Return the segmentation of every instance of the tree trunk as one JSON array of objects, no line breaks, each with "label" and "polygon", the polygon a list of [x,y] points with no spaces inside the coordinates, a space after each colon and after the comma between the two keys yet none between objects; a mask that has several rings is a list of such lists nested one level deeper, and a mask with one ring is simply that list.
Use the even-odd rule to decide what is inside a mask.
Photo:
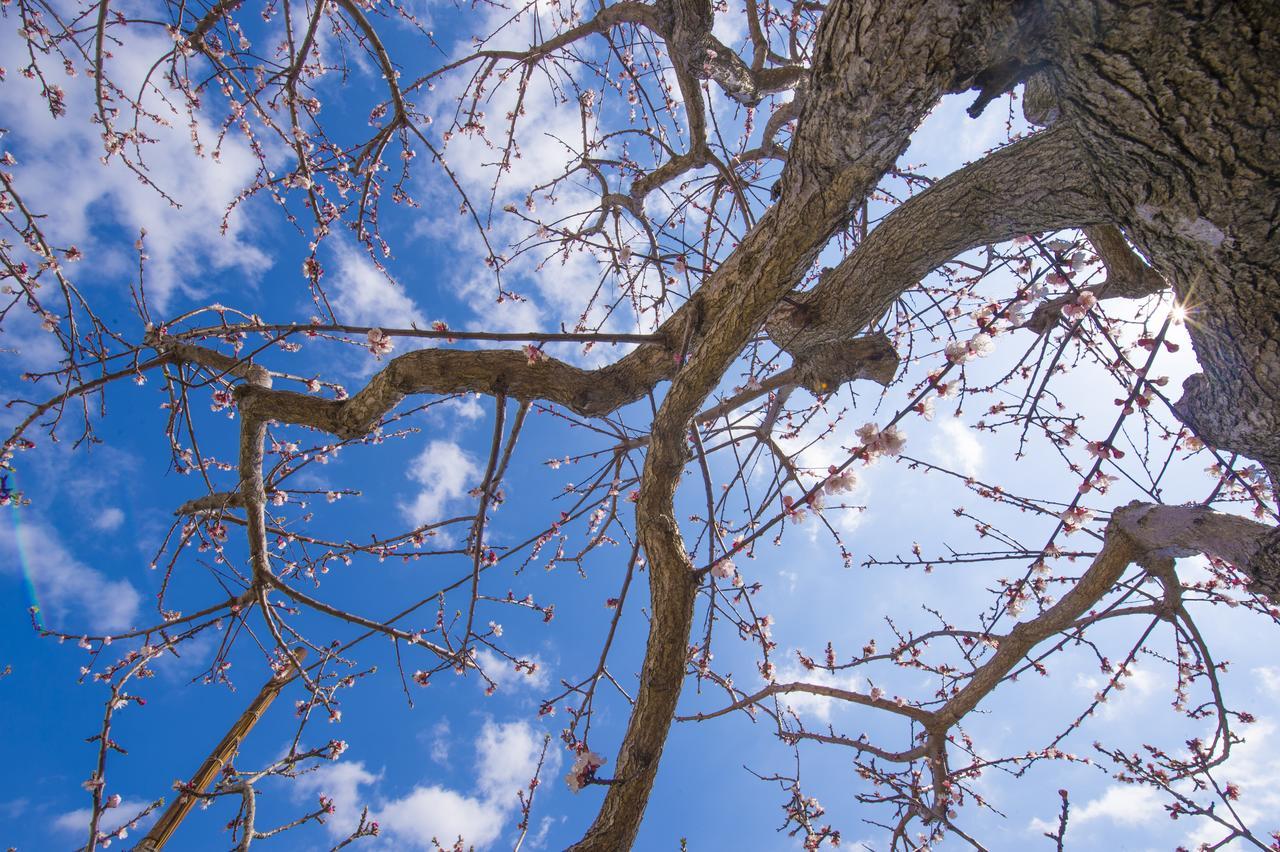
[{"label": "tree trunk", "polygon": [[1078,133],[1086,160],[1115,221],[1171,284],[1190,315],[1188,327],[1203,373],[1187,380],[1178,413],[1209,443],[1261,461],[1275,477],[1280,471],[1280,244],[1280,21],[1273,2],[1134,3],[1058,1],[1049,5],[1052,18],[1044,51],[1050,65],[1045,74],[1060,107],[1061,120]]}]

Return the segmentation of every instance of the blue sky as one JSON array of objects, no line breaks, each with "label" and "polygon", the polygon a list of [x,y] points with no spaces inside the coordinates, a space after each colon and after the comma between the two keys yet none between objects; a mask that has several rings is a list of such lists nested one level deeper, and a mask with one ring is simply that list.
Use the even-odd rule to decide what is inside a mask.
[{"label": "blue sky", "polygon": [[[481,678],[434,674],[428,687],[402,684],[391,643],[374,637],[351,649],[356,686],[340,691],[341,721],[309,723],[302,738],[310,746],[342,738],[350,749],[294,781],[264,783],[258,825],[268,828],[304,813],[323,792],[339,807],[327,826],[308,825],[273,842],[281,849],[324,849],[343,837],[366,804],[385,830],[365,848],[416,849],[461,833],[479,848],[506,849],[517,834],[517,797],[551,736],[525,848],[563,848],[584,832],[604,788],[572,793],[561,779],[572,759],[558,739],[567,714],[539,715],[541,703],[594,669],[632,547],[620,526],[611,527],[616,542],[546,570],[554,542],[526,567],[508,558],[486,573],[477,622],[503,625],[503,648],[538,667],[526,676],[494,656],[484,661],[498,688],[488,697]],[[180,504],[204,492],[195,477],[174,472],[167,449],[161,382],[153,375],[145,385],[113,385],[95,429],[102,443],[73,450],[73,429],[17,458],[15,479],[32,505],[0,512],[0,668],[12,666],[0,689],[9,736],[0,743],[0,843],[23,850],[66,849],[83,842],[95,749],[85,742],[101,722],[105,689],[76,677],[86,652],[34,633],[27,607],[37,602],[45,625],[77,636],[152,623],[163,571],[149,568]],[[224,209],[256,168],[242,140],[229,135],[220,162],[193,157],[182,128],[163,132],[147,156],[153,178],[184,205],[175,210],[118,165],[101,166],[84,77],[66,81],[70,116],[55,122],[12,66],[0,91],[14,176],[60,240],[77,243],[89,257],[73,274],[110,323],[141,336],[128,294],[137,277],[136,236],[146,228],[146,282],[153,309],[170,316],[218,301],[275,320],[305,320],[314,312],[298,270],[308,247],[267,199],[250,199],[218,230]],[[753,606],[771,615],[781,676],[802,676],[795,651],[817,656],[829,640],[847,657],[871,639],[890,644],[889,616],[900,630],[932,628],[936,612],[966,627],[990,604],[995,580],[1026,568],[997,564],[862,567],[867,559],[987,548],[959,506],[1038,548],[1057,521],[979,500],[963,480],[887,457],[863,469],[848,502],[866,510],[826,510],[854,558],[848,568],[815,519],[761,539],[752,558],[735,560],[744,580],[763,584]],[[528,300],[499,302],[479,244],[446,180],[424,162],[413,186],[424,207],[387,217],[389,281],[344,233],[320,250],[335,309],[344,322],[388,327],[445,320],[452,329],[551,330],[575,320],[603,274],[590,255],[512,262],[506,280]],[[310,532],[354,542],[469,512],[491,439],[494,400],[462,396],[410,415],[373,441],[346,447],[293,477],[289,518],[311,513]],[[783,792],[751,775],[795,771],[796,756],[761,722],[741,714],[674,726],[637,848],[797,849],[800,841],[781,832]],[[120,710],[113,737],[130,753],[112,758],[107,781],[127,817],[189,775],[265,679],[263,656],[252,637],[240,635],[229,654],[231,685],[202,682],[225,633],[211,626],[156,665],[156,677],[131,688],[147,702]],[[1095,765],[1043,762],[1021,779],[992,769],[973,785],[998,811],[970,807],[960,822],[992,849],[1048,848],[1060,787],[1070,788],[1074,808],[1068,843],[1081,848],[1165,849],[1210,838],[1197,821],[1169,821],[1153,792],[1115,783]],[[1238,810],[1266,833],[1280,806],[1277,794],[1280,677],[1267,620],[1238,608],[1200,607],[1196,620],[1220,659],[1232,661],[1222,680],[1237,706],[1257,716],[1222,776],[1243,788]],[[1070,501],[1080,480],[1066,464],[1087,462],[1082,441],[1060,455],[1038,434],[1016,460],[1017,428],[977,429],[997,395],[939,402],[934,419],[906,418],[906,454],[1021,493]],[[510,547],[557,520],[599,462],[547,465],[548,460],[610,449],[613,441],[535,407],[513,461],[490,543]],[[1051,665],[1051,675],[1004,686],[964,724],[984,755],[1022,754],[1065,727],[1105,683],[1087,653],[1071,648]],[[1131,751],[1154,739],[1175,747],[1204,731],[1173,712],[1169,667],[1144,653],[1129,680],[1062,749],[1090,758],[1097,731]],[[909,388],[945,360],[926,332],[903,380],[885,392],[865,382],[845,389],[785,446],[816,471],[843,462],[862,422],[883,423],[912,400]],[[372,617],[424,599],[470,569],[463,555],[404,560],[398,555],[335,565],[310,592]],[[578,116],[537,85],[530,91],[520,164],[498,191],[491,241],[504,246],[529,230],[500,208],[554,175]],[[920,130],[903,161],[940,177],[1007,140],[1005,102],[971,121],[963,98],[947,98]],[[854,848],[884,849],[883,812],[854,798],[866,789],[838,747],[800,749],[805,786]],[[17,377],[55,364],[58,354],[34,317],[16,311],[2,328],[0,382],[6,399],[44,397]],[[307,343],[300,352],[267,355],[271,368],[359,388],[381,364],[363,347]],[[1102,438],[1116,415],[1114,381],[1086,360],[1054,385],[1065,405],[1083,415],[1082,436]],[[909,735],[897,721],[820,698],[785,701],[807,722],[905,748]],[[298,729],[293,686],[261,720],[236,761],[241,769],[264,765],[284,754]],[[644,573],[631,586],[608,668],[633,694],[646,632]],[[178,558],[169,604],[190,612],[221,599],[216,554],[191,548]],[[190,815],[172,849],[227,849],[235,805],[227,799]],[[1201,500],[1214,488],[1207,454],[1180,453],[1163,481],[1165,502]],[[924,698],[936,685],[922,676],[891,668],[855,675],[808,675],[841,686]],[[376,69],[355,61],[349,90],[325,83],[334,125],[364,122]],[[589,739],[609,770],[628,715],[617,691],[602,685]],[[722,621],[714,642],[716,669],[758,689],[757,650]],[[204,454],[234,463],[238,422],[205,407],[209,391],[195,392]],[[448,162],[473,197],[486,197],[493,153],[463,138],[448,148]],[[994,353],[966,368],[972,387],[1000,377],[1033,341],[1026,331],[998,338]],[[474,22],[432,5],[420,11],[446,53],[460,50]],[[358,631],[320,616],[300,613],[292,622],[316,642],[348,642]],[[1172,392],[1195,367],[1183,330],[1173,329],[1182,349],[1158,359]],[[588,366],[616,359],[623,347],[553,344],[547,351]],[[680,713],[723,707],[723,691],[689,680]],[[447,78],[424,107],[442,123],[466,78]],[[139,50],[117,57],[121,77],[140,75],[157,36],[140,35]],[[1120,622],[1097,632],[1122,657],[1143,625]],[[1159,324],[1169,306],[1153,301],[1106,310]],[[1087,504],[1104,511],[1141,495],[1124,481]],[[585,202],[589,188],[566,184],[548,209],[569,212]],[[678,514],[701,511],[701,483],[695,473],[679,495]],[[593,536],[584,520],[565,526],[567,552],[583,548]],[[333,439],[284,428],[272,436],[307,449]],[[0,22],[0,56],[17,55],[13,17]],[[650,407],[643,401],[618,416],[642,429]],[[246,553],[234,527],[224,558],[242,564]],[[555,619],[502,599],[555,603]],[[728,481],[732,457],[712,456],[713,479]],[[429,543],[446,549],[466,536],[460,525]],[[631,331],[636,318],[620,310],[604,326]],[[408,28],[390,28],[391,47],[415,44]],[[1147,648],[1172,655],[1172,640],[1157,631]],[[465,609],[465,591],[447,595],[445,610]],[[435,618],[434,602],[414,617],[426,628]],[[1007,296],[1008,275],[982,285]],[[716,30],[727,42],[742,37],[725,21]],[[403,663],[408,672],[431,665],[426,655]],[[1080,532],[1059,543],[1093,549]],[[1203,576],[1203,566],[1187,559],[1185,577]],[[735,367],[720,392],[745,380]],[[808,445],[831,422],[831,440]],[[7,428],[20,414],[0,409]]]}]

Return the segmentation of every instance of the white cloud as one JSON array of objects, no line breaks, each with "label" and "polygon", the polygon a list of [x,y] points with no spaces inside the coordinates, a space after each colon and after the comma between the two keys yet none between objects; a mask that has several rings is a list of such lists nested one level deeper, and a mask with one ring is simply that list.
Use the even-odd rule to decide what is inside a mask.
[{"label": "white cloud", "polygon": [[960,420],[952,416],[942,420],[938,425],[939,433],[931,440],[931,449],[939,458],[939,464],[969,476],[978,476],[981,471],[985,454],[984,448],[971,429]]},{"label": "white cloud", "polygon": [[460,418],[470,421],[478,419],[484,415],[484,407],[481,405],[479,395],[471,395],[449,401],[446,406],[451,415]]},{"label": "white cloud", "polygon": [[0,802],[0,814],[9,819],[16,819],[31,808],[32,804],[30,799],[26,797],[20,797],[16,799]]},{"label": "white cloud", "polygon": [[[491,720],[485,722],[475,740],[475,795],[466,795],[439,785],[418,785],[405,796],[385,802],[378,810],[376,817],[382,827],[392,833],[397,844],[412,843],[428,849],[433,838],[448,846],[461,835],[467,845],[482,849],[497,839],[504,826],[518,807],[517,790],[525,788],[536,770],[543,737],[526,722],[495,723]],[[543,781],[555,776],[560,764],[560,752],[551,749],[543,769]]]},{"label": "white cloud", "polygon": [[458,837],[464,838],[464,846],[486,847],[500,834],[506,815],[505,810],[496,803],[468,797],[442,787],[434,785],[416,788],[405,797],[387,803],[378,813],[377,818],[381,827],[395,835],[399,841],[409,841],[424,849],[432,848],[433,838],[448,849]]},{"label": "white cloud", "polygon": [[[1275,827],[1274,815],[1280,812],[1280,794],[1275,781],[1280,777],[1280,742],[1276,740],[1277,727],[1273,719],[1261,717],[1254,724],[1234,726],[1237,733],[1244,737],[1244,742],[1234,746],[1229,761],[1214,773],[1220,783],[1227,782],[1235,784],[1240,789],[1240,799],[1232,803],[1233,809],[1244,824],[1269,831]],[[1217,844],[1226,833],[1221,826],[1207,819],[1201,819],[1199,829],[1188,838],[1195,844],[1190,848],[1197,848],[1200,843]]]},{"label": "white cloud", "polygon": [[518,659],[527,660],[538,666],[532,675],[516,670],[513,663],[488,649],[481,649],[478,653],[478,662],[488,677],[492,679],[501,690],[514,689],[525,687],[537,690],[545,687],[549,681],[548,668],[538,655],[527,655]]},{"label": "white cloud", "polygon": [[966,112],[974,97],[972,93],[944,96],[913,135],[911,146],[902,158],[907,162],[928,164],[932,173],[940,177],[960,167],[966,162],[978,159],[990,148],[1006,140],[1005,126],[1006,112],[1001,102],[993,103],[976,119],[970,118]]},{"label": "white cloud", "polygon": [[1037,817],[1033,817],[1028,825],[1028,831],[1038,835],[1049,832],[1056,832],[1060,823],[1056,820],[1051,821]]},{"label": "white cloud", "polygon": [[528,837],[528,844],[530,849],[539,849],[545,846],[547,836],[555,821],[551,816],[544,816],[540,821],[538,831],[534,834]]},{"label": "white cloud", "polygon": [[[819,721],[823,723],[831,722],[832,712],[836,706],[847,706],[847,702],[834,698],[810,693],[794,692],[778,695],[779,700],[784,706],[788,706],[799,716],[807,722]],[[859,688],[860,677],[851,673],[834,673],[820,669],[806,670],[793,663],[780,668],[776,678],[778,682],[801,682],[832,687],[853,692]]]},{"label": "white cloud", "polygon": [[1102,819],[1130,826],[1150,823],[1164,816],[1159,794],[1151,788],[1132,785],[1110,786],[1101,798],[1095,799],[1080,807],[1073,809],[1071,817],[1073,822],[1080,824]]},{"label": "white cloud", "polygon": [[[742,43],[746,35],[746,29],[747,25],[745,16],[729,14],[717,14],[714,20],[712,32],[723,44],[732,47],[736,47]],[[718,87],[712,87],[717,96],[722,96]]]},{"label": "white cloud", "polygon": [[[13,310],[5,317],[3,333],[0,337],[0,353],[16,359],[16,363],[6,364],[11,376],[16,376],[23,372],[46,372],[58,369],[65,354],[55,335],[43,329],[36,314],[22,310]],[[4,411],[5,424],[11,427],[21,419],[21,415],[9,408]]]},{"label": "white cloud", "polygon": [[21,510],[11,510],[17,520],[0,523],[0,572],[20,573],[25,565],[34,584],[37,598],[46,619],[60,621],[72,611],[95,630],[106,632],[118,632],[134,626],[141,598],[129,580],[109,579],[102,573],[80,562],[61,542],[55,530]]},{"label": "white cloud", "polygon": [[[841,434],[841,440],[823,440],[828,424],[823,418],[810,418],[794,431],[775,425],[773,439],[792,460],[797,467],[825,476],[830,466],[844,464],[848,459],[848,453],[841,445],[845,440],[856,444],[858,439],[852,435],[855,426],[850,423]],[[850,535],[861,526],[865,514],[856,508],[842,509],[838,506],[861,506],[869,503],[870,477],[874,475],[874,468],[858,465],[848,469],[855,476],[852,491],[824,496],[823,515],[841,534]],[[736,437],[750,434],[759,427],[763,415],[757,414],[729,433]],[[801,530],[807,532],[810,541],[815,541],[826,532],[822,522],[810,519],[804,521]],[[773,475],[772,470],[763,465],[756,465],[753,473],[760,483]],[[781,576],[794,587],[796,579],[780,571]],[[806,489],[812,486],[815,480],[806,478],[802,483]],[[792,396],[797,405],[804,405],[810,401]]]},{"label": "white cloud", "polygon": [[[148,806],[148,802],[125,799],[116,808],[107,810],[99,820],[99,830],[110,834],[133,819]],[[87,833],[91,817],[91,809],[86,807],[63,813],[53,819],[52,828],[57,831],[70,833]],[[147,825],[158,815],[154,812],[139,823],[138,829]]]},{"label": "white cloud", "polygon": [[447,502],[462,496],[481,483],[483,474],[475,459],[457,444],[449,441],[433,439],[412,463],[408,472],[408,477],[424,486],[411,503],[400,505],[405,517],[415,525],[423,525],[442,519]]},{"label": "white cloud", "polygon": [[402,286],[377,269],[367,255],[347,242],[337,242],[335,250],[336,268],[331,294],[332,303],[340,320],[352,324],[405,328],[412,322],[424,328],[426,323],[421,312]]},{"label": "white cloud", "polygon": [[1264,666],[1253,668],[1251,672],[1255,675],[1260,691],[1280,701],[1280,667],[1274,666]]},{"label": "white cloud", "polygon": [[325,795],[332,799],[337,811],[326,820],[326,828],[332,837],[347,837],[358,825],[361,812],[364,807],[371,804],[368,794],[362,794],[361,788],[376,783],[379,777],[367,771],[362,761],[347,761],[320,765],[316,770],[296,778],[293,791],[296,796]]},{"label": "white cloud", "polygon": [[[1120,688],[1112,687],[1107,694],[1107,700],[1098,707],[1101,719],[1113,719],[1125,716],[1148,706],[1148,699],[1163,687],[1169,687],[1167,673],[1155,674],[1150,669],[1130,663],[1128,667],[1130,674],[1119,681]],[[1075,675],[1074,686],[1083,693],[1094,695],[1102,691],[1110,681],[1098,674],[1087,674],[1080,672]]]},{"label": "white cloud", "polygon": [[[531,187],[549,184],[582,155],[582,115],[577,99],[565,95],[550,79],[535,75],[524,85],[509,81],[486,91],[485,112],[501,116],[518,107],[524,118],[515,129],[519,166],[508,174],[499,171],[491,140],[472,133],[456,133],[443,149],[453,175],[478,208],[486,230],[482,241],[469,215],[457,215],[458,191],[440,172],[420,171],[425,187],[419,194],[434,196],[441,214],[421,218],[416,231],[432,240],[448,241],[451,264],[447,271],[451,290],[485,329],[500,331],[551,330],[557,318],[580,316],[590,301],[596,300],[587,324],[604,320],[606,330],[633,330],[636,320],[623,293],[626,283],[590,251],[555,252],[541,247],[513,254],[508,248],[531,236],[535,226],[501,210],[506,201],[522,208]],[[557,184],[553,197],[536,193],[530,216],[569,230],[588,225],[600,203],[597,186],[581,187],[573,180]],[[493,28],[494,36],[485,43],[488,49],[527,49],[529,42],[526,28],[509,26],[510,11],[494,7],[484,11],[476,26]],[[441,80],[435,101],[437,127],[445,127],[455,119],[454,105],[470,83],[465,74]],[[555,357],[585,365],[617,358],[622,348],[598,346],[585,355],[578,344],[551,344],[546,350]],[[487,267],[486,241],[495,252],[509,257],[500,270],[504,289],[521,294],[522,299],[501,298],[493,270]],[[547,5],[522,14],[522,21],[557,28],[556,12]],[[460,40],[453,47],[454,56],[468,55],[475,49],[469,40]],[[593,154],[620,154],[620,143],[611,140]],[[588,39],[577,46],[589,52],[600,46]],[[489,198],[493,204],[492,223],[486,218]],[[617,305],[606,319],[604,305]]]},{"label": "white cloud", "polygon": [[451,727],[447,718],[442,718],[431,729],[429,738],[431,760],[443,766],[448,766],[451,734]]},{"label": "white cloud", "polygon": [[107,507],[91,519],[90,523],[95,529],[108,532],[118,529],[124,521],[124,515],[123,511],[115,507]]},{"label": "white cloud", "polygon": [[[477,786],[487,798],[512,807],[516,804],[516,791],[526,788],[536,769],[543,737],[523,720],[499,725],[487,720],[475,742]],[[549,748],[548,755],[549,763],[559,764],[559,752]],[[544,774],[552,774],[557,766],[548,766],[544,768]]]},{"label": "white cloud", "polygon": [[[203,300],[208,294],[208,270],[236,270],[254,276],[270,266],[270,257],[250,243],[244,215],[231,216],[224,236],[217,228],[226,208],[242,188],[252,182],[258,164],[246,145],[233,133],[224,140],[219,161],[194,154],[185,117],[174,115],[153,93],[144,97],[144,107],[175,120],[166,129],[145,121],[142,129],[156,141],[144,147],[148,177],[182,206],[175,207],[116,160],[104,166],[99,161],[104,154],[100,127],[82,118],[93,112],[93,80],[84,76],[59,80],[66,90],[67,117],[54,120],[39,95],[39,84],[17,76],[0,90],[0,114],[7,115],[10,132],[6,147],[15,147],[20,162],[14,170],[20,190],[34,209],[46,215],[54,242],[79,244],[97,275],[136,276],[136,260],[97,240],[103,223],[113,222],[135,236],[140,228],[147,228],[147,291],[153,307],[165,312],[175,290]],[[139,82],[151,72],[152,59],[172,49],[172,43],[143,33],[132,34],[128,50],[117,51],[110,65],[115,81],[127,91],[139,91]],[[10,31],[0,34],[0,55],[17,55],[21,52]],[[206,145],[218,136],[218,129],[200,117],[197,126]],[[82,270],[73,263],[67,269],[73,281]]]}]

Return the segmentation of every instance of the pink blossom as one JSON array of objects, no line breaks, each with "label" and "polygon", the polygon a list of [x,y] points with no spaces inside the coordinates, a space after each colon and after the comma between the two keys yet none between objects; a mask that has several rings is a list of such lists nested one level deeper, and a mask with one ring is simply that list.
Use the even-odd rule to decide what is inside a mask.
[{"label": "pink blossom", "polygon": [[1090,455],[1096,458],[1102,459],[1115,458],[1123,458],[1125,454],[1123,451],[1117,449],[1103,441],[1097,441],[1088,443],[1086,448]]},{"label": "pink blossom", "polygon": [[578,752],[570,770],[565,777],[567,785],[572,792],[577,793],[593,779],[596,771],[607,762],[603,756],[586,749]]},{"label": "pink blossom", "polygon": [[371,353],[379,357],[391,351],[393,347],[392,340],[380,328],[372,328],[367,333],[368,348]]},{"label": "pink blossom", "polygon": [[983,357],[989,354],[994,349],[994,344],[991,335],[985,332],[981,332],[976,335],[968,342],[967,347],[971,354],[976,357]]},{"label": "pink blossom", "polygon": [[826,483],[824,489],[827,494],[839,494],[851,492],[856,485],[856,477],[852,471],[846,471],[837,473],[834,467],[828,470],[832,474]]},{"label": "pink blossom", "polygon": [[[447,325],[445,322],[437,320],[432,323],[433,330],[440,332],[446,332],[449,330]],[[448,343],[456,343],[456,338],[452,337],[445,338]]]},{"label": "pink blossom", "polygon": [[1062,512],[1059,516],[1063,522],[1068,533],[1075,531],[1089,522],[1094,518],[1093,512],[1083,507],[1078,506]]},{"label": "pink blossom", "polygon": [[784,495],[782,499],[784,511],[791,520],[796,523],[803,523],[807,516],[802,506],[796,505],[794,498],[789,495]]},{"label": "pink blossom", "polygon": [[945,354],[948,360],[954,363],[964,363],[970,356],[967,344],[961,341],[954,340],[946,344],[945,349]]},{"label": "pink blossom", "polygon": [[880,455],[898,455],[905,444],[905,436],[900,433],[895,425],[888,426],[881,432],[873,422],[867,422],[855,432],[861,440],[869,457]]},{"label": "pink blossom", "polygon": [[1062,311],[1063,315],[1071,319],[1079,319],[1084,317],[1097,304],[1097,298],[1090,290],[1083,290],[1076,300],[1063,306]]}]

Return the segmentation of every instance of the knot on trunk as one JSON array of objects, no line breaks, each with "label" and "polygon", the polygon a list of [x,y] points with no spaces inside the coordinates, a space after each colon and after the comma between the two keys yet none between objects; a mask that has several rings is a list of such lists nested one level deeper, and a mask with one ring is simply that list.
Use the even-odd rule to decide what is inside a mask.
[{"label": "knot on trunk", "polygon": [[1245,570],[1250,577],[1249,589],[1265,596],[1273,602],[1280,602],[1280,528],[1275,528],[1262,537]]},{"label": "knot on trunk", "polygon": [[1184,381],[1182,397],[1173,406],[1176,415],[1194,430],[1204,442],[1218,448],[1234,451],[1260,462],[1272,473],[1280,468],[1280,413],[1258,388],[1245,385],[1220,371],[1211,378],[1204,373],[1193,374]]},{"label": "knot on trunk", "polygon": [[1052,87],[1047,71],[1041,71],[1032,75],[1026,80],[1022,104],[1023,117],[1030,123],[1042,127],[1048,127],[1057,121],[1061,113],[1057,97]]},{"label": "knot on trunk", "polygon": [[766,322],[765,329],[774,344],[793,358],[796,383],[816,395],[830,394],[846,383],[858,379],[869,379],[887,387],[896,374],[900,358],[883,332],[852,338],[833,337],[814,305],[804,300],[808,294],[794,293],[777,306]]},{"label": "knot on trunk", "polygon": [[1247,578],[1247,588],[1266,597],[1273,603],[1280,603],[1280,527],[1272,527],[1243,517],[1217,512],[1203,505],[1172,506],[1148,504],[1135,501],[1112,512],[1111,530],[1118,530],[1128,537],[1136,552],[1136,561],[1168,587],[1176,581],[1170,561],[1198,553],[1217,558],[1236,566]]},{"label": "knot on trunk", "polygon": [[849,340],[819,344],[811,348],[798,351],[791,351],[797,383],[814,395],[824,395],[832,393],[848,382],[858,379],[869,379],[887,387],[896,374],[899,363],[898,355],[885,335],[878,333]]}]

